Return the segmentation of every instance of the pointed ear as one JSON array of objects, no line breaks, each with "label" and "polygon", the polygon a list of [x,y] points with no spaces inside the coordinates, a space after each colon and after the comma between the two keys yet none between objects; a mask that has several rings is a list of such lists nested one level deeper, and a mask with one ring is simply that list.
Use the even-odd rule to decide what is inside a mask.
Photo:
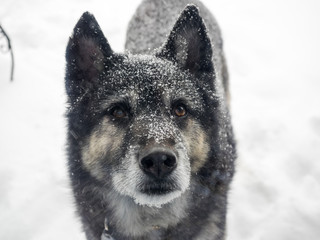
[{"label": "pointed ear", "polygon": [[68,44],[66,52],[67,69],[66,84],[67,91],[69,95],[73,93],[76,94],[82,94],[79,92],[77,93],[77,90],[84,90],[98,78],[99,74],[104,68],[104,60],[114,54],[107,40],[104,36],[94,16],[87,12],[85,12],[81,17],[74,29]]},{"label": "pointed ear", "polygon": [[189,70],[193,74],[208,72],[213,72],[212,51],[211,43],[206,30],[205,24],[199,14],[198,8],[194,5],[187,5],[176,22],[164,46],[156,56],[165,58],[178,64],[179,67],[185,70]]}]

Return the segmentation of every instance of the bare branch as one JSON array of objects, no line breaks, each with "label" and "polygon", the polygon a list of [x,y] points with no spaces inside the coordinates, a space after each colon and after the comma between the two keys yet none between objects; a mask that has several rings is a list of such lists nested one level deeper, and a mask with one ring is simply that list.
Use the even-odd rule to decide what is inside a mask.
[{"label": "bare branch", "polygon": [[2,27],[0,23],[0,34],[5,35],[3,36],[7,39],[8,45],[8,50],[10,51],[12,63],[11,68],[11,81],[13,81],[14,65],[14,57],[12,49],[11,42],[9,37],[5,31]]}]

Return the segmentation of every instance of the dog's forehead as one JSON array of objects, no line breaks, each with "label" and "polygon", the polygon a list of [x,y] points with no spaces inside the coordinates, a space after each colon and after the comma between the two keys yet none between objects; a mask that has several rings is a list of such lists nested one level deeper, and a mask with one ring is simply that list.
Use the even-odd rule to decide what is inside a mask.
[{"label": "dog's forehead", "polygon": [[147,100],[148,98],[155,99],[190,98],[197,98],[199,101],[199,96],[194,77],[190,74],[188,72],[182,71],[170,61],[160,59],[153,56],[135,55],[127,58],[112,71],[112,76],[107,80],[112,88],[116,89],[119,95],[124,95],[138,99]]},{"label": "dog's forehead", "polygon": [[186,82],[190,81],[190,75],[182,71],[175,65],[170,61],[165,60],[157,58],[153,56],[145,55],[135,55],[128,58],[124,63],[126,71],[124,71],[127,75],[128,80],[135,84],[140,89],[147,88],[170,89],[168,88],[183,87]]}]

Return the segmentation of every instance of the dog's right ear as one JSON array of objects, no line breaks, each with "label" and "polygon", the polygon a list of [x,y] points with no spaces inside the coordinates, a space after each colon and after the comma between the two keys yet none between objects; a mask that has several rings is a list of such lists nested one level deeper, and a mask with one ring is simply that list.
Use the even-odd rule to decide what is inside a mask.
[{"label": "dog's right ear", "polygon": [[106,60],[112,58],[113,52],[107,40],[103,34],[101,29],[93,15],[87,12],[85,12],[81,17],[74,29],[71,37],[70,37],[66,52],[67,69],[66,72],[66,88],[67,92],[70,97],[76,97],[80,96],[86,92],[98,78],[100,73],[104,70],[105,66]]}]

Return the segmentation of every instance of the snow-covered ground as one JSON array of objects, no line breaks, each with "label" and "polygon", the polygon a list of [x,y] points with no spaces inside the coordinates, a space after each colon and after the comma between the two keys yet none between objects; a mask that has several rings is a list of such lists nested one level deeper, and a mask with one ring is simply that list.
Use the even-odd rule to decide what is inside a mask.
[{"label": "snow-covered ground", "polygon": [[[231,79],[233,121],[238,142],[237,172],[232,186],[228,216],[228,239],[233,240],[315,240],[320,238],[320,26],[320,2],[316,0],[281,0],[241,0],[205,0],[204,2],[215,15],[222,29]],[[65,120],[63,116],[65,109],[64,74],[64,53],[68,38],[75,24],[83,12],[88,10],[94,13],[111,45],[115,51],[123,51],[126,27],[140,0],[99,1],[69,0],[42,1],[38,0],[0,0],[0,22],[11,38],[16,61],[14,82],[10,84],[10,55],[0,53],[0,240],[23,240],[84,239],[78,219],[75,213],[67,176],[65,150]],[[0,43],[5,43],[4,39],[0,39]]]}]

